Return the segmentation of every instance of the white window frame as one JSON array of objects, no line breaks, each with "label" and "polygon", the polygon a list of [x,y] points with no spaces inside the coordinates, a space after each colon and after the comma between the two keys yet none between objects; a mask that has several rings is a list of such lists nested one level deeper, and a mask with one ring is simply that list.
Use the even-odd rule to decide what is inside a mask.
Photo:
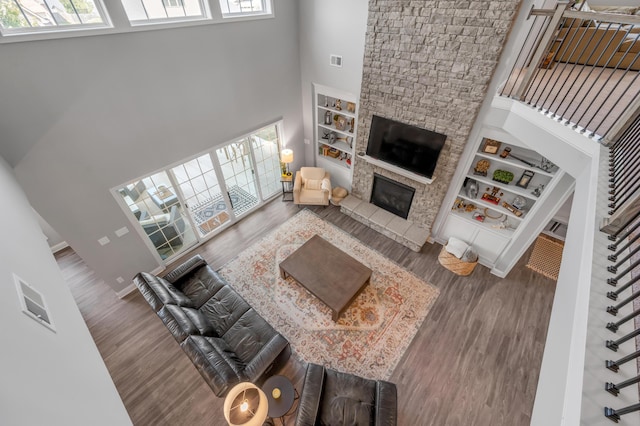
[{"label": "white window frame", "polygon": [[95,0],[96,4],[100,3],[100,9],[103,13],[104,25],[96,26],[81,25],[73,26],[69,25],[49,27],[45,30],[31,31],[31,28],[11,30],[9,33],[0,31],[0,44],[19,42],[67,38],[87,36],[115,34],[205,25],[213,25],[230,22],[268,19],[275,18],[273,0],[264,0],[268,12],[264,13],[239,14],[223,17],[219,0],[201,0],[205,5],[207,12],[207,17],[185,17],[138,21],[134,26],[130,21],[120,0]]},{"label": "white window frame", "polygon": [[112,22],[105,6],[102,0],[92,0],[103,22],[102,23],[88,24],[80,24],[60,25],[56,24],[51,26],[33,27],[32,26],[19,28],[4,28],[0,25],[0,34],[3,38],[7,37],[24,35],[41,34],[68,33],[79,32],[91,30],[112,28]]},{"label": "white window frame", "polygon": [[[211,12],[208,0],[198,0],[201,10],[201,14],[193,16],[186,16],[158,18],[138,19],[132,19],[126,14],[126,10],[123,3],[121,5],[128,20],[130,25],[135,28],[150,25],[155,26],[165,24],[175,24],[171,26],[180,26],[179,23],[196,22],[206,22],[211,21]],[[170,0],[156,0],[166,8]],[[178,1],[182,3],[182,0],[174,0]]]},{"label": "white window frame", "polygon": [[237,0],[216,0],[220,6],[221,15],[223,19],[233,19],[265,15],[272,15],[272,0],[261,0],[262,6],[262,11],[255,11],[242,12],[226,13],[222,12],[222,8],[221,3],[224,2],[229,3]]}]

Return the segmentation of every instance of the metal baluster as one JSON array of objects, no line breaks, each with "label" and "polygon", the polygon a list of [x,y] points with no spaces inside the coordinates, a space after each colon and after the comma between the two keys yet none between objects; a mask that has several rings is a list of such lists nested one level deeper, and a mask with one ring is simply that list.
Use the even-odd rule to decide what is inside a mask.
[{"label": "metal baluster", "polygon": [[612,371],[617,373],[619,370],[619,366],[627,362],[636,358],[640,357],[640,350],[621,358],[618,360],[614,361],[608,360],[605,362],[606,368]]},{"label": "metal baluster", "polygon": [[[607,270],[612,273],[616,273],[618,268],[627,260],[629,259],[640,250],[640,244],[639,244],[631,251],[617,263],[614,265],[607,267]],[[631,243],[636,242],[637,238],[630,240]],[[607,258],[611,260],[612,255]],[[616,258],[617,260],[617,255]]]},{"label": "metal baluster", "polygon": [[614,306],[608,306],[606,309],[607,312],[614,316],[616,316],[620,308],[624,306],[633,300],[640,295],[640,291],[637,291],[627,298],[622,301],[618,304]]},{"label": "metal baluster", "polygon": [[626,414],[637,411],[640,411],[640,403],[634,404],[624,408],[617,410],[607,407],[604,408],[604,416],[616,423],[620,420],[620,416]]},{"label": "metal baluster", "polygon": [[639,274],[621,287],[617,290],[612,292],[607,292],[607,297],[612,300],[616,301],[618,296],[625,290],[640,280],[640,274]]},{"label": "metal baluster", "polygon": [[[640,221],[639,221],[631,227],[623,236],[621,236],[617,242],[608,246],[607,248],[612,251],[616,250],[618,244],[623,241],[627,241],[625,239],[639,227],[640,227]],[[618,231],[619,232],[627,228],[629,224],[633,222],[638,217],[640,217],[640,212],[633,218]],[[632,243],[628,241],[623,250],[622,248],[614,255],[618,255]],[[614,234],[609,236],[610,241],[613,236],[613,240],[617,239],[616,234]]]},{"label": "metal baluster", "polygon": [[639,328],[615,341],[609,340],[606,341],[606,347],[616,352],[619,346],[619,345],[639,335],[640,335],[640,328]]},{"label": "metal baluster", "polygon": [[615,323],[611,322],[607,324],[606,328],[613,332],[617,332],[619,326],[632,319],[640,314],[640,309],[634,311],[630,314],[624,317]]},{"label": "metal baluster", "polygon": [[627,268],[619,274],[616,277],[607,279],[607,283],[611,285],[616,285],[619,279],[620,279],[626,275],[633,270],[637,266],[640,264],[640,259],[638,259],[632,264]]},{"label": "metal baluster", "polygon": [[640,383],[640,375],[631,378],[617,384],[609,382],[605,383],[605,390],[613,395],[617,397],[621,389],[628,386],[638,383]]}]

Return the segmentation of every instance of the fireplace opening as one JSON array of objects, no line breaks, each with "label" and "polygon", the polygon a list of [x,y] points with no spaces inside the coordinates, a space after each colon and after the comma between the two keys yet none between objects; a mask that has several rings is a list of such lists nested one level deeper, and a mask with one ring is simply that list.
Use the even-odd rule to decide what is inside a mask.
[{"label": "fireplace opening", "polygon": [[373,188],[370,202],[375,205],[405,219],[407,218],[415,192],[415,189],[407,185],[395,181],[378,174],[374,174]]}]

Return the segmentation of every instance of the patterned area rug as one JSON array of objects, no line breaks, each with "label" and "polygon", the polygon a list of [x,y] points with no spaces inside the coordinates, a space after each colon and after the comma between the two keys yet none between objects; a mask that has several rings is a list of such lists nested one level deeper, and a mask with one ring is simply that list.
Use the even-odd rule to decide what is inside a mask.
[{"label": "patterned area rug", "polygon": [[535,241],[534,248],[526,266],[534,271],[540,273],[546,277],[557,281],[562,259],[562,253],[564,246],[563,242],[552,237],[541,234]]},{"label": "patterned area rug", "polygon": [[[192,209],[194,217],[201,229],[205,234],[209,230],[202,229],[202,225],[207,223],[211,219],[218,216],[223,212],[226,212],[227,208],[226,204],[221,193],[211,199],[194,206]],[[229,197],[236,215],[240,215],[258,204],[258,199],[254,196],[236,185],[229,187]]]},{"label": "patterned area rug", "polygon": [[[377,252],[367,247],[343,231],[307,210],[303,210],[222,268],[219,272],[271,325],[288,339],[295,354],[304,361],[317,363],[342,371],[374,379],[388,379],[438,296],[438,290]],[[278,264],[316,233],[373,270],[370,283],[336,322],[332,321],[330,310],[291,278],[280,279]]]}]

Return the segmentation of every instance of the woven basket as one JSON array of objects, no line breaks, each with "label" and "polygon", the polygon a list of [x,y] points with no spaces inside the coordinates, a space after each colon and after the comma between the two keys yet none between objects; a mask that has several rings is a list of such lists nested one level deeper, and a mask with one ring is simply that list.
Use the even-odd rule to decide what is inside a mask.
[{"label": "woven basket", "polygon": [[473,271],[478,262],[465,262],[459,259],[450,253],[446,251],[444,245],[438,257],[439,262],[442,266],[458,275],[462,276],[466,276],[470,275]]}]

